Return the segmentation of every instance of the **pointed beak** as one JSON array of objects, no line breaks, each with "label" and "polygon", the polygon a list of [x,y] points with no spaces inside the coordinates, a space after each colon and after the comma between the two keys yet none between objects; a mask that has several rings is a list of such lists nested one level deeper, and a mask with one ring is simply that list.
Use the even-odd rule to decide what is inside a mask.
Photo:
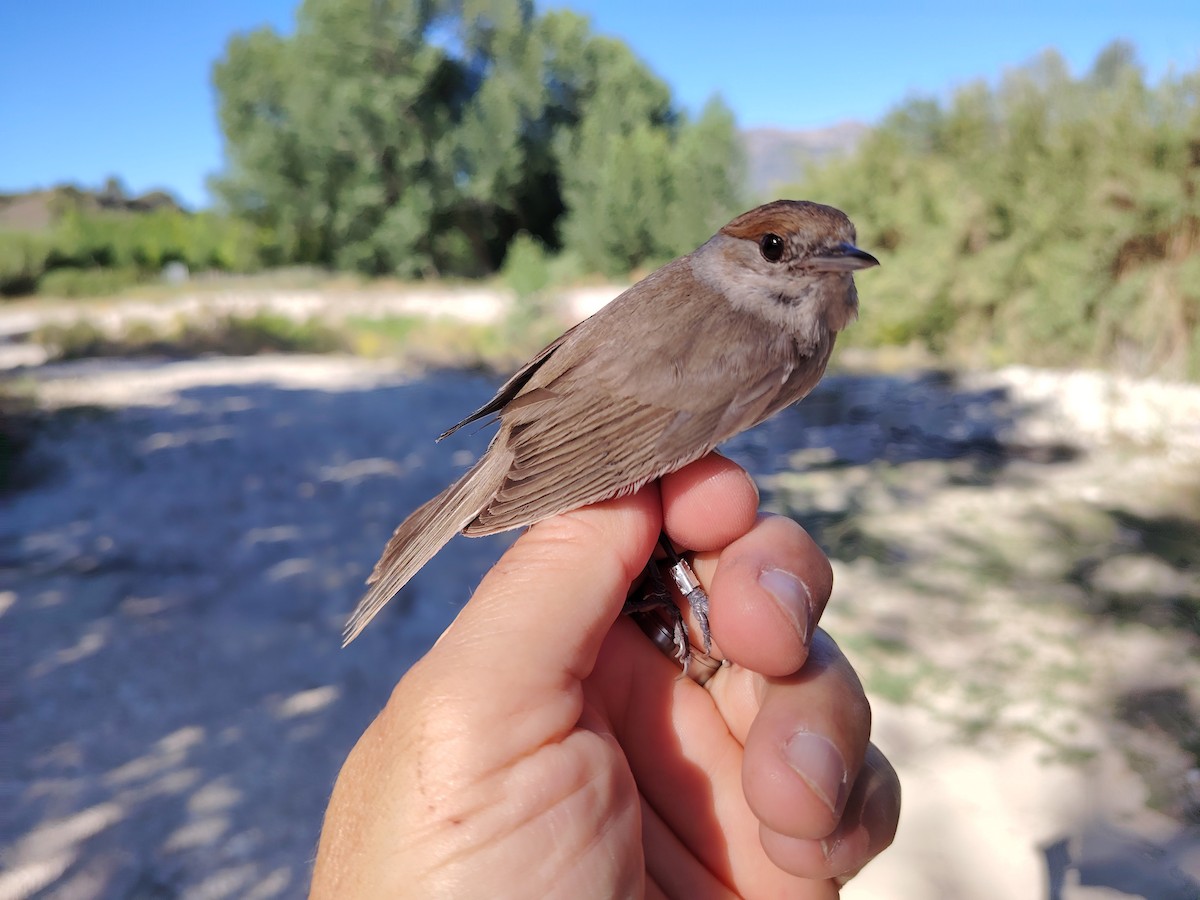
[{"label": "pointed beak", "polygon": [[813,270],[820,272],[851,272],[879,265],[879,261],[875,257],[847,242],[843,242],[831,249],[810,258]]}]

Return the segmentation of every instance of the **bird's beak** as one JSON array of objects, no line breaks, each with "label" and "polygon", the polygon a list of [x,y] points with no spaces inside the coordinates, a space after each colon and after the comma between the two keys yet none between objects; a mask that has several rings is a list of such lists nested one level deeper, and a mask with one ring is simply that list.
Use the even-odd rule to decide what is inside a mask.
[{"label": "bird's beak", "polygon": [[820,272],[850,272],[879,265],[879,261],[875,257],[847,242],[842,242],[834,248],[810,258],[810,262],[814,270]]}]

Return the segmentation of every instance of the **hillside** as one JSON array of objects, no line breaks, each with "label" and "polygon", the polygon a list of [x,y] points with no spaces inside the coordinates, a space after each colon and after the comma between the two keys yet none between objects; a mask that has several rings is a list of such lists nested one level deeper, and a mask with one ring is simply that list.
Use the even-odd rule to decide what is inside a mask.
[{"label": "hillside", "polygon": [[157,190],[136,196],[128,196],[118,179],[110,178],[101,190],[92,190],[71,185],[0,195],[0,231],[21,231],[44,232],[49,230],[66,211],[73,210],[83,213],[110,212],[147,213],[163,210],[181,212],[185,211],[175,198],[166,191]]}]

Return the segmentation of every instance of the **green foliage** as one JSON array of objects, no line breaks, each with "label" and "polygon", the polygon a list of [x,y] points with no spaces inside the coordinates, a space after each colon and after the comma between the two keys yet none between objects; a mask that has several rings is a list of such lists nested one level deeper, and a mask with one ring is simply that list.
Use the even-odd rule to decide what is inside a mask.
[{"label": "green foliage", "polygon": [[91,212],[76,208],[67,210],[58,223],[53,236],[53,249],[50,255],[50,267],[72,266],[76,267],[103,266],[135,268],[143,272],[156,274],[168,263],[178,261],[195,270],[249,271],[256,268],[258,243],[254,229],[244,223],[207,212],[196,214],[164,209],[142,214],[103,211]]},{"label": "green foliage", "polygon": [[329,353],[344,349],[344,342],[340,334],[327,324],[315,319],[302,321],[266,311],[250,315],[233,315],[220,318],[215,323],[189,324],[182,329],[176,343],[186,349],[189,354],[216,352],[231,355],[254,355],[266,353]]},{"label": "green foliage", "polygon": [[1059,55],[1050,51],[1024,68],[1008,72],[995,88],[979,83],[962,88],[946,102],[915,98],[896,109],[866,138],[854,156],[810,171],[796,193],[841,206],[859,223],[861,245],[879,253],[884,265],[863,282],[863,318],[847,338],[869,344],[918,342],[970,362],[1020,361],[1048,365],[1094,364],[1142,373],[1200,377],[1197,331],[1200,326],[1200,71],[1169,77],[1155,87],[1146,84],[1129,45],[1118,43],[1102,52],[1089,75],[1072,79]]},{"label": "green foliage", "polygon": [[510,244],[504,262],[501,273],[505,282],[518,298],[532,297],[544,291],[550,286],[552,278],[551,259],[549,252],[542,242],[525,232],[517,235]]},{"label": "green foliage", "polygon": [[583,66],[559,77],[576,79],[570,94],[578,98],[578,125],[558,131],[555,148],[562,165],[562,188],[567,214],[562,228],[564,245],[575,252],[589,269],[621,276],[637,266],[660,263],[693,249],[741,208],[744,161],[733,115],[718,98],[711,99],[695,123],[672,109],[668,87],[649,73],[622,42],[601,38],[586,40],[577,33],[564,38],[561,32],[586,27],[570,13],[559,13],[552,30],[567,49],[581,45]]},{"label": "green foliage", "polygon": [[110,349],[114,342],[98,325],[86,320],[79,320],[74,322],[64,324],[52,323],[44,325],[37,329],[33,336],[36,341],[47,349],[49,360],[67,360],[118,355]]},{"label": "green foliage", "polygon": [[163,267],[172,262],[184,263],[190,271],[250,272],[260,267],[265,241],[258,229],[248,223],[210,212],[191,214],[167,204],[144,212],[98,208],[85,202],[80,191],[62,190],[56,198],[57,220],[48,232],[20,231],[0,232],[0,296],[38,292],[63,298],[113,293],[139,282],[158,277]]},{"label": "green foliage", "polygon": [[736,208],[741,175],[733,117],[715,100],[696,123],[687,123],[672,105],[670,91],[618,40],[593,36],[586,20],[566,10],[537,13],[531,0],[306,0],[298,12],[296,35],[284,38],[267,28],[233,38],[213,71],[229,168],[212,185],[231,211],[273,235],[273,261],[314,264],[378,275],[481,275],[496,270],[514,236],[525,231],[554,251],[565,246],[592,268],[614,272],[693,248],[684,239],[708,234]]},{"label": "green foliage", "polygon": [[529,323],[526,328],[514,328],[514,322],[521,317],[519,313],[513,318],[497,324],[465,323],[451,319],[408,316],[350,317],[343,324],[347,347],[363,356],[397,358],[427,368],[478,368],[509,374],[561,331],[561,324],[550,328],[546,321]]},{"label": "green foliage", "polygon": [[694,122],[684,121],[674,148],[664,244],[665,256],[673,257],[690,251],[709,238],[716,229],[743,210],[745,202],[741,187],[746,181],[744,150],[732,112],[719,98],[712,98]]},{"label": "green foliage", "polygon": [[68,299],[113,295],[142,281],[145,277],[138,269],[131,267],[107,267],[90,266],[86,268],[64,267],[54,269],[41,276],[36,283],[37,292],[45,296]]},{"label": "green foliage", "polygon": [[543,243],[526,233],[520,233],[510,244],[501,273],[505,282],[515,295],[514,303],[499,327],[500,337],[510,349],[519,353],[517,365],[528,356],[520,352],[527,349],[530,356],[562,332],[563,324],[559,317],[553,288],[569,283],[577,277],[578,259],[568,252],[553,257]]},{"label": "green foliage", "polygon": [[[189,358],[211,354],[241,356],[276,353],[355,353],[363,356],[397,358],[422,367],[482,368],[498,372],[512,371],[561,331],[561,323],[527,314],[532,307],[519,304],[513,316],[499,323],[476,324],[445,318],[410,315],[352,316],[338,322],[316,317],[302,320],[266,311],[201,320],[183,319],[172,322],[137,320],[107,327],[89,319],[43,324],[31,338],[46,348],[52,361],[113,357]],[[5,395],[0,391],[0,465],[3,461]]]},{"label": "green foliage", "polygon": [[63,324],[47,324],[38,329],[34,338],[47,348],[54,361],[102,357],[161,356],[183,358],[215,353],[241,356],[268,353],[327,353],[346,349],[348,342],[338,330],[318,320],[301,321],[269,312],[261,312],[250,315],[230,315],[206,322],[186,322],[170,327],[157,326],[147,322],[130,322],[119,332],[113,332],[85,319]]},{"label": "green foliage", "polygon": [[45,269],[46,263],[53,250],[53,241],[48,235],[21,231],[0,231],[0,295],[13,295],[32,292],[36,287],[39,278]]},{"label": "green foliage", "polygon": [[419,331],[424,321],[421,317],[410,315],[391,315],[382,317],[350,316],[345,320],[344,327],[348,336],[347,344],[355,354],[370,357],[397,356]]}]

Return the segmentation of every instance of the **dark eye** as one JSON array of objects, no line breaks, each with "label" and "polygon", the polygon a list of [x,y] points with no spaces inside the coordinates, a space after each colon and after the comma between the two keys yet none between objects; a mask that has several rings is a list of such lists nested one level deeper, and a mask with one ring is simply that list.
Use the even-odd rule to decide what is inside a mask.
[{"label": "dark eye", "polygon": [[785,245],[783,239],[778,235],[773,233],[769,233],[760,238],[760,248],[763,258],[770,262],[777,262],[783,257]]}]

